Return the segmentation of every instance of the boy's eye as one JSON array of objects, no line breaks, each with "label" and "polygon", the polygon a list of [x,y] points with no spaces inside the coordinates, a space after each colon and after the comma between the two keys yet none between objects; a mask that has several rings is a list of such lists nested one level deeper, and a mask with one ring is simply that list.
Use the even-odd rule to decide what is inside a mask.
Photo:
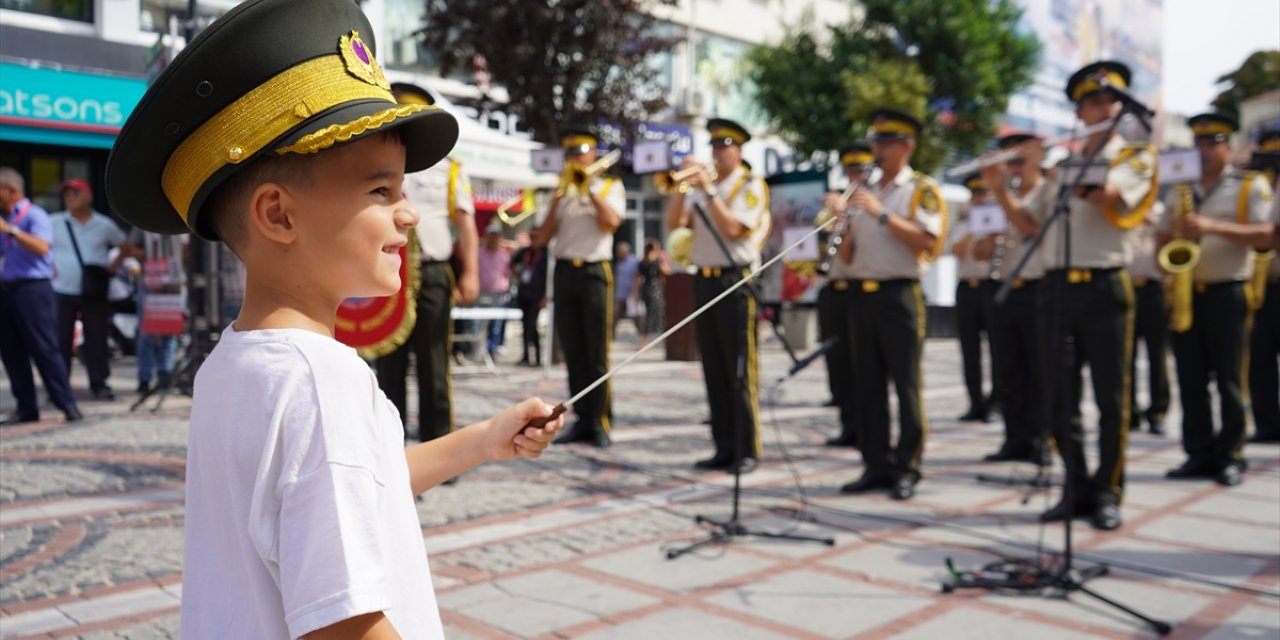
[{"label": "boy's eye", "polygon": [[391,189],[388,187],[379,187],[370,192],[381,197],[390,197],[391,193]]}]

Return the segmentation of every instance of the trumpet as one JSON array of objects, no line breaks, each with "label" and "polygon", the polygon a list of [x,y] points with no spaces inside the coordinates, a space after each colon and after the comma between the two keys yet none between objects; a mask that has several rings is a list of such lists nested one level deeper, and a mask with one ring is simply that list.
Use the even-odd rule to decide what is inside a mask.
[{"label": "trumpet", "polygon": [[[848,231],[852,216],[847,214],[832,230],[823,258],[817,269],[817,273],[824,276],[828,274]],[[837,210],[846,208],[848,202],[857,191],[865,186],[865,181],[851,183],[839,197],[839,208],[835,210],[824,207],[818,214],[816,219],[820,226],[826,224],[829,219],[837,215]]]},{"label": "trumpet", "polygon": [[[1003,163],[1021,156],[1021,152],[1016,148],[999,152],[986,157],[969,161],[946,171],[947,177],[955,177],[964,176],[992,165]],[[1112,126],[1114,119],[1108,119],[1093,125],[1089,125],[1071,134],[1048,138],[1042,141],[1042,146],[1046,148],[1087,137],[1099,132],[1104,131]],[[1126,114],[1123,118],[1131,117]]]},{"label": "trumpet", "polygon": [[616,149],[586,166],[576,163],[571,163],[567,165],[561,179],[561,193],[565,191],[567,186],[572,186],[580,192],[598,175],[602,173],[618,162],[622,157],[622,150]]},{"label": "trumpet", "polygon": [[704,165],[696,164],[679,170],[671,170],[655,173],[654,178],[654,183],[657,190],[663,195],[669,195],[673,193],[684,193],[689,189],[688,180],[701,170],[706,169],[711,180],[717,179],[717,173],[714,168]]}]

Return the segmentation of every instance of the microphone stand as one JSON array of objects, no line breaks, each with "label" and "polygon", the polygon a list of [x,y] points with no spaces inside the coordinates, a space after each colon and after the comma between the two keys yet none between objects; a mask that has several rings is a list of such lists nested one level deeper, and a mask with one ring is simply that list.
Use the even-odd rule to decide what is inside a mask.
[{"label": "microphone stand", "polygon": [[[1064,478],[1063,499],[1067,509],[1064,525],[1064,544],[1061,563],[1056,572],[1039,569],[1031,580],[1021,580],[1016,572],[998,570],[973,572],[968,574],[955,571],[948,557],[947,564],[953,577],[942,586],[943,593],[959,588],[973,588],[1043,592],[1047,587],[1056,590],[1069,597],[1072,592],[1080,592],[1142,621],[1160,635],[1166,635],[1173,629],[1168,623],[1154,619],[1086,587],[1086,581],[1109,574],[1109,566],[1103,563],[1077,571],[1073,564],[1072,525],[1075,514],[1075,479],[1068,477]],[[1090,150],[1071,184],[1059,190],[1052,213],[1032,240],[1030,249],[1024,254],[995,296],[996,304],[1004,304],[1017,277],[1042,243],[1048,231],[1056,221],[1062,224],[1064,260],[1063,269],[1071,269],[1070,199],[1082,182],[1090,166],[1112,136],[1122,117],[1116,117],[1102,138],[1102,142]],[[1051,398],[1050,407],[1058,411],[1060,424],[1069,424],[1073,416],[1075,357],[1074,338],[1065,334],[1061,315],[1063,310],[1066,282],[1060,281],[1055,284],[1047,344],[1061,343],[1063,352],[1057,376],[1048,387],[1057,398]],[[1104,85],[1122,104],[1121,115],[1132,114],[1150,131],[1149,117],[1153,112],[1128,94],[1113,86]],[[1064,458],[1069,459],[1075,452],[1066,449],[1076,446],[1073,438],[1065,438],[1057,444],[1063,448]],[[1007,566],[1009,561],[1002,561],[988,566],[994,568]]]}]

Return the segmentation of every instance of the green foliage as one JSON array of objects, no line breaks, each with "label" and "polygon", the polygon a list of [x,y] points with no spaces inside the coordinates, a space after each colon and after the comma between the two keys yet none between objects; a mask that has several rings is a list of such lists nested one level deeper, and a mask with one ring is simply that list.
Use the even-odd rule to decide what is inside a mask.
[{"label": "green foliage", "polygon": [[1212,102],[1213,110],[1239,118],[1240,102],[1273,90],[1280,89],[1280,50],[1256,51],[1248,57],[1237,70],[1219,77],[1215,83],[1228,85]]},{"label": "green foliage", "polygon": [[1041,48],[1034,35],[1020,33],[1016,27],[1022,11],[1010,0],[953,0],[943,3],[927,0],[863,0],[864,17],[848,24],[816,29],[809,18],[788,30],[780,44],[757,47],[750,56],[759,102],[778,130],[803,153],[837,148],[866,130],[865,114],[877,106],[893,106],[919,116],[926,124],[911,164],[920,170],[933,171],[948,152],[975,153],[987,143],[1012,94],[1031,83]]},{"label": "green foliage", "polygon": [[666,107],[666,91],[661,81],[662,69],[651,63],[653,55],[670,50],[676,40],[656,33],[657,21],[648,10],[659,4],[673,5],[676,0],[528,0],[493,3],[464,0],[426,0],[424,14],[425,28],[419,32],[423,46],[437,55],[444,75],[470,64],[475,54],[483,55],[494,84],[505,87],[509,97],[508,109],[522,118],[537,140],[548,144],[557,140],[557,131],[568,122],[593,122],[602,119],[625,123],[641,119]]}]

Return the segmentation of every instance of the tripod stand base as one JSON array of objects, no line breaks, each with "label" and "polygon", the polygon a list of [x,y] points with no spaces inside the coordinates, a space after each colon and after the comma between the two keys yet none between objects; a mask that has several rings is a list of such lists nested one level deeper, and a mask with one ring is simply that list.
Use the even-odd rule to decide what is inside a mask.
[{"label": "tripod stand base", "polygon": [[835,546],[834,538],[770,532],[748,528],[736,519],[722,521],[702,516],[695,516],[695,522],[699,524],[708,524],[715,527],[708,536],[689,545],[677,549],[673,549],[666,552],[667,559],[673,559],[713,544],[728,544],[735,538],[751,536],[773,539],[820,543],[829,546]]},{"label": "tripod stand base", "polygon": [[953,577],[941,586],[942,593],[951,593],[958,589],[974,588],[992,590],[1045,593],[1057,592],[1069,599],[1071,594],[1077,592],[1082,593],[1119,610],[1143,622],[1160,635],[1167,635],[1173,629],[1168,623],[1151,618],[1127,606],[1100,594],[1086,586],[1087,581],[1109,575],[1109,565],[1101,564],[1081,569],[1067,569],[1049,573],[1028,560],[996,563],[973,572],[961,572],[956,570],[950,558],[946,558],[946,565]]}]

